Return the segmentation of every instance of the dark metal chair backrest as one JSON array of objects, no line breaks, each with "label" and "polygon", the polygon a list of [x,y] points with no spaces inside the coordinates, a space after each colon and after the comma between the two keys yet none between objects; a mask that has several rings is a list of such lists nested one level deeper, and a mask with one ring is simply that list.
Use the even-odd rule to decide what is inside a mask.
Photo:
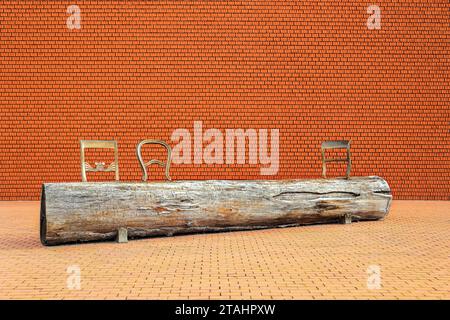
[{"label": "dark metal chair backrest", "polygon": [[[347,180],[350,176],[351,166],[351,154],[350,150],[351,140],[336,140],[332,141],[325,141],[321,144],[322,160],[322,174],[325,179],[326,177],[326,163],[331,162],[346,162],[347,164],[346,176]],[[337,158],[327,159],[324,151],[328,149],[347,149],[347,158]]]}]

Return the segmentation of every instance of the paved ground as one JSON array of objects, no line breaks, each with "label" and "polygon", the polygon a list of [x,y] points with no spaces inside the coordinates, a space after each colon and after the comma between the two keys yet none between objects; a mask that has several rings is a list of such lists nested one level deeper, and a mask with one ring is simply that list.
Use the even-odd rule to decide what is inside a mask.
[{"label": "paved ground", "polygon": [[[35,202],[0,202],[0,299],[28,298],[39,299],[211,299],[357,299],[377,298],[408,299],[450,298],[450,202],[394,201],[390,214],[384,221],[355,223],[351,225],[326,225],[256,231],[195,235],[137,240],[124,244],[102,243],[45,247],[40,244],[38,236],[39,204]],[[80,272],[79,291],[76,275]]]}]

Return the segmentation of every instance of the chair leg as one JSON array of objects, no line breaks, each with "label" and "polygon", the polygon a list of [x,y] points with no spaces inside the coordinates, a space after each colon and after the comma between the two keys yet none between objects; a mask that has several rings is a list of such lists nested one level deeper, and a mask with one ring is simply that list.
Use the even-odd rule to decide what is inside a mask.
[{"label": "chair leg", "polygon": [[85,151],[83,147],[81,147],[81,158],[80,156],[81,162],[81,170],[82,182],[87,182],[86,170],[85,157]]},{"label": "chair leg", "polygon": [[322,174],[323,178],[326,178],[326,169],[325,154],[323,149],[322,152]]},{"label": "chair leg", "polygon": [[348,162],[347,165],[346,175],[346,179],[349,179],[350,177],[351,166],[351,162]]},{"label": "chair leg", "polygon": [[352,165],[351,160],[351,154],[349,149],[347,149],[347,166],[346,175],[346,179],[349,179],[350,178],[351,166]]}]

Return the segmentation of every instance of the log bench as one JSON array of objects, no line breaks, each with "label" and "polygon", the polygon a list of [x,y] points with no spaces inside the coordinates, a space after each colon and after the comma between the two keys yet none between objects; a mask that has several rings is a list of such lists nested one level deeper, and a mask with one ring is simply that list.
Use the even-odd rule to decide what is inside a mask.
[{"label": "log bench", "polygon": [[284,227],[324,223],[349,223],[353,221],[383,219],[389,210],[392,197],[390,189],[386,181],[379,177],[354,177],[347,179],[285,180],[217,180],[138,183],[116,182],[86,183],[47,183],[42,186],[40,224],[40,240],[45,245],[55,245],[68,243],[118,239],[121,243],[130,238],[138,238],[156,236],[169,236],[180,234]]}]

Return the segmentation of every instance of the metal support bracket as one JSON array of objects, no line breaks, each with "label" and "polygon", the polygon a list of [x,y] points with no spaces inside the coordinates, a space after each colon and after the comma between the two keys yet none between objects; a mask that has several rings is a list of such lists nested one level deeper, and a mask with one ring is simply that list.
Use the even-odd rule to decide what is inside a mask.
[{"label": "metal support bracket", "polygon": [[128,241],[128,233],[127,228],[122,227],[118,229],[116,241],[118,242],[116,243],[127,243]]},{"label": "metal support bracket", "polygon": [[350,214],[346,214],[342,216],[341,221],[342,224],[351,224],[352,222],[352,215]]}]

